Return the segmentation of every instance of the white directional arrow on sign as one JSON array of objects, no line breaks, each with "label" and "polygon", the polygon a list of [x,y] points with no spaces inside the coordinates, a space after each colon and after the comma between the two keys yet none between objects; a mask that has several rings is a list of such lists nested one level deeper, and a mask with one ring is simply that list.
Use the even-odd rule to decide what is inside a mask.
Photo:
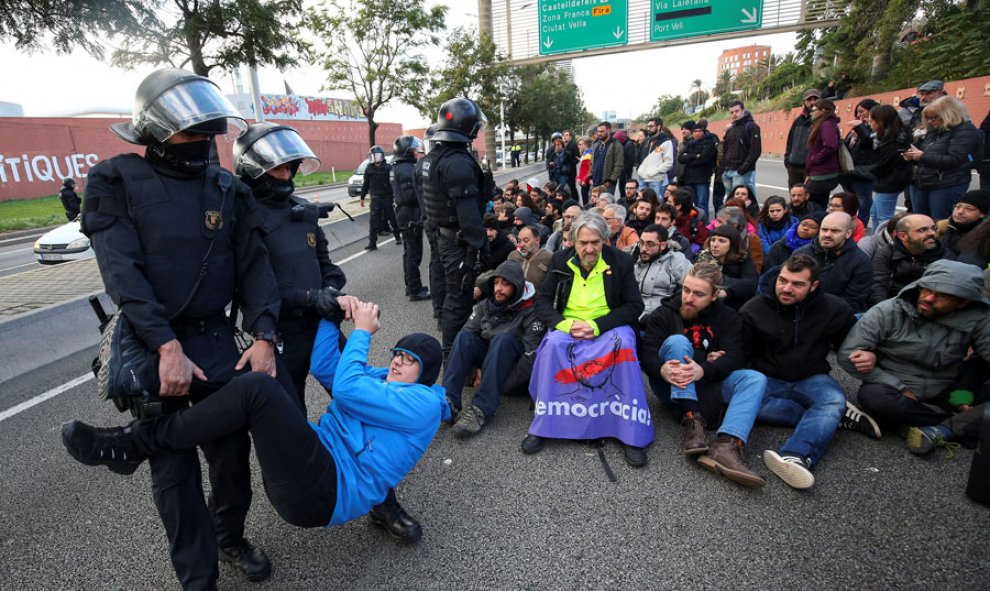
[{"label": "white directional arrow on sign", "polygon": [[613,36],[617,39],[621,39],[624,34],[624,31],[619,27],[617,26],[616,30],[613,32]]},{"label": "white directional arrow on sign", "polygon": [[553,40],[548,36],[545,40],[543,44],[545,48],[549,50],[552,46],[553,44]]},{"label": "white directional arrow on sign", "polygon": [[758,16],[758,9],[754,6],[750,12],[744,8],[741,10],[745,18],[741,20],[741,23],[748,24],[752,24],[757,22]]}]

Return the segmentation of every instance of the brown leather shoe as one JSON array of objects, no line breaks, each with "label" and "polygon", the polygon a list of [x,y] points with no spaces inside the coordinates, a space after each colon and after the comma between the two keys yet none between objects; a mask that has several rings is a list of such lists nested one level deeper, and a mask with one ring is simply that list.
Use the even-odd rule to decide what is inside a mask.
[{"label": "brown leather shoe", "polygon": [[705,433],[706,423],[703,417],[699,414],[687,412],[681,421],[681,425],[683,437],[682,452],[686,455],[692,456],[702,454],[708,451],[709,447]]},{"label": "brown leather shoe", "polygon": [[706,454],[698,459],[698,463],[710,471],[720,474],[746,487],[761,487],[765,485],[765,480],[758,474],[749,469],[742,454],[742,443],[737,439],[725,436],[719,436],[716,441],[709,449]]}]

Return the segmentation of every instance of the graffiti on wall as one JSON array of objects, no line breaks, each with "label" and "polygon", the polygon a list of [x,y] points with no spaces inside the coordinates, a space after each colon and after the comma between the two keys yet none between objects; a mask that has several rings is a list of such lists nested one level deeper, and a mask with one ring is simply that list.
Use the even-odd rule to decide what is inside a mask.
[{"label": "graffiti on wall", "polygon": [[99,156],[94,153],[74,153],[61,158],[53,155],[40,155],[30,156],[26,154],[15,156],[0,154],[0,183],[33,183],[37,181],[48,182],[60,182],[66,178],[84,179],[89,169],[99,161]]},{"label": "graffiti on wall", "polygon": [[356,101],[342,99],[288,95],[277,95],[261,94],[261,104],[264,115],[284,119],[319,120],[350,120],[361,121],[365,120]]}]

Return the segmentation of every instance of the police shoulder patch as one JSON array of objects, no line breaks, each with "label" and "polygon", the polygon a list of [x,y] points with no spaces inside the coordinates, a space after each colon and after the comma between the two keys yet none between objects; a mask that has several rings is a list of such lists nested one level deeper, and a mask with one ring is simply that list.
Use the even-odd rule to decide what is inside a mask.
[{"label": "police shoulder patch", "polygon": [[212,230],[223,229],[223,220],[221,212],[216,210],[207,210],[205,213],[205,224],[208,229]]}]

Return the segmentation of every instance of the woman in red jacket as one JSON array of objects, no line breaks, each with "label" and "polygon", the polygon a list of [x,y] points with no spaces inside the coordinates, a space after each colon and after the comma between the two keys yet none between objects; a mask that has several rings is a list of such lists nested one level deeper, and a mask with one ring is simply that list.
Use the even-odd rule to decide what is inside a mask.
[{"label": "woman in red jacket", "polygon": [[821,100],[812,111],[812,126],[808,142],[809,148],[806,160],[806,169],[808,177],[805,183],[812,202],[819,204],[823,209],[827,208],[829,194],[838,185],[841,172],[838,155],[840,141],[839,118],[836,114],[836,107],[831,100]]}]

